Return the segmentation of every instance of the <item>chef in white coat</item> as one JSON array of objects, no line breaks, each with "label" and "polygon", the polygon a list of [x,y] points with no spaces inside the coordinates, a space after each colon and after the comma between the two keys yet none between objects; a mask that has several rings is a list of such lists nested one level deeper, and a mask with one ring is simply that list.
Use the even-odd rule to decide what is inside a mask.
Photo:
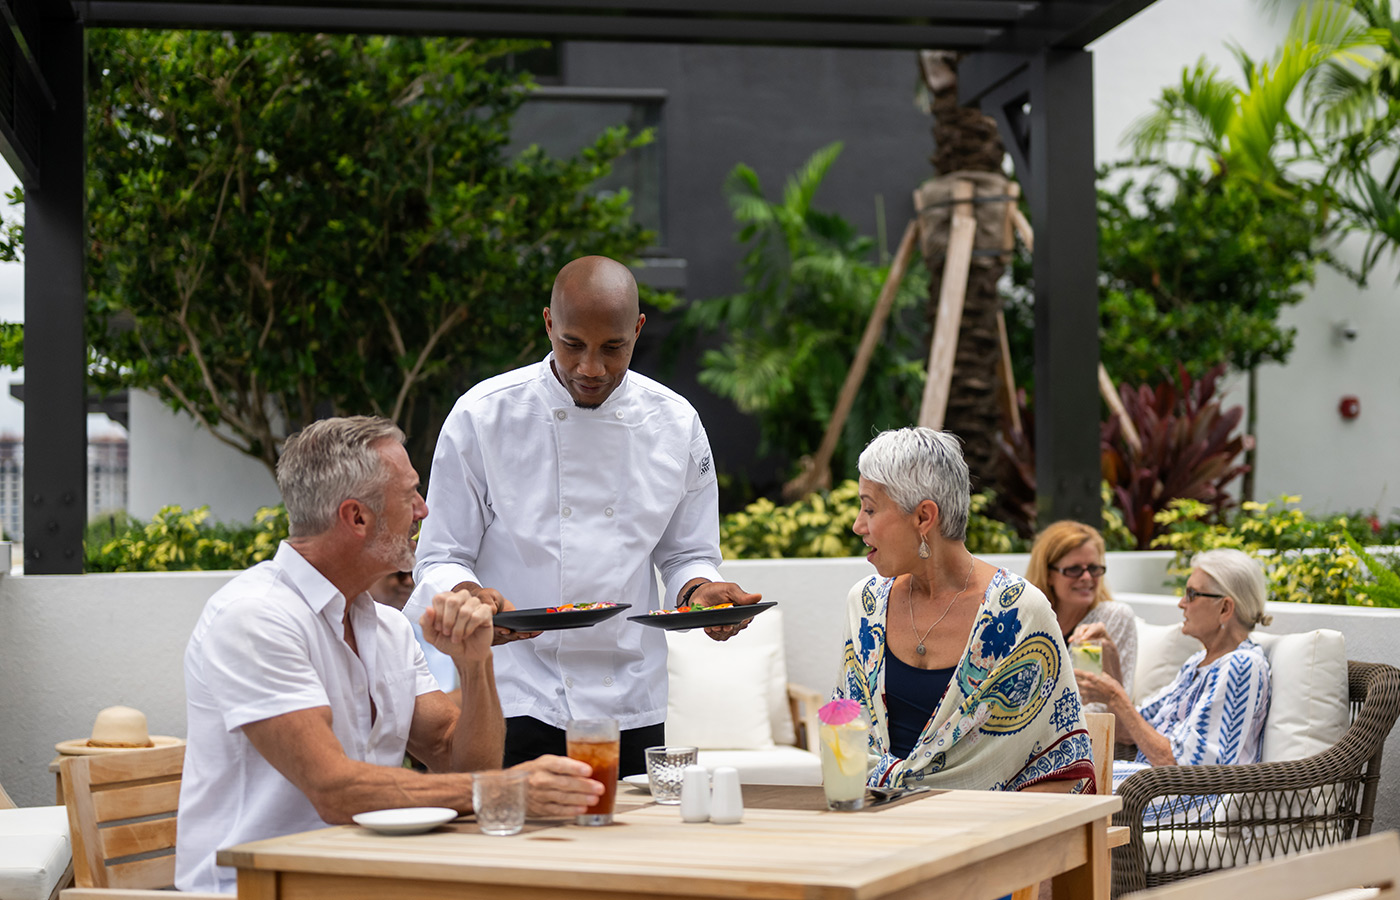
[{"label": "chef in white coat", "polygon": [[[583,257],[562,267],[543,318],[553,351],[542,361],[481,382],[460,398],[442,427],[432,465],[427,502],[435,514],[424,521],[414,573],[417,588],[405,611],[415,620],[436,592],[467,589],[506,609],[606,601],[632,604],[628,615],[666,607],[756,603],[761,598],[721,579],[716,475],[708,438],[695,410],[681,395],[627,368],[646,317],[639,310],[636,283],[626,266],[605,257]],[[667,690],[665,634],[617,616],[589,628],[547,631],[534,637],[498,630],[495,673],[507,727],[505,764],[565,750],[564,728],[570,718],[608,716],[618,719],[622,732],[621,775],[645,772],[643,748],[663,743]],[[724,641],[743,626],[707,628],[712,637]],[[665,594],[658,596],[654,567],[662,574]]]}]

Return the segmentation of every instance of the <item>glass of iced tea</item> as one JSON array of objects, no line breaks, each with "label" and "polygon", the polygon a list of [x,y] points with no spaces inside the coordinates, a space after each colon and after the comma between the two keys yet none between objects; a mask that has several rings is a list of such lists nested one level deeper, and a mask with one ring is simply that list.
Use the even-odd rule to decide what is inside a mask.
[{"label": "glass of iced tea", "polygon": [[620,733],[617,720],[609,718],[570,719],[566,729],[567,756],[592,766],[592,778],[603,784],[605,791],[585,813],[576,817],[576,824],[588,826],[612,824],[619,769]]}]

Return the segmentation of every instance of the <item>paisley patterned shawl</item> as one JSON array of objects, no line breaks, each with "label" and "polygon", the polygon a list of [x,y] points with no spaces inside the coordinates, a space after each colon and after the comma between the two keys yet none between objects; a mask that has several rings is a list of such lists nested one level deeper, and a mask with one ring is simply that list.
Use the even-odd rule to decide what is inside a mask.
[{"label": "paisley patterned shawl", "polygon": [[1006,569],[997,570],[984,596],[967,644],[947,692],[906,759],[889,753],[889,731],[885,698],[885,626],[893,580],[873,576],[853,586],[848,598],[843,670],[834,696],[858,700],[871,718],[872,785],[1004,790],[1019,790],[1042,781],[1075,780],[1074,793],[1094,792],[1091,748],[1068,655],[1054,614],[1043,593]]}]

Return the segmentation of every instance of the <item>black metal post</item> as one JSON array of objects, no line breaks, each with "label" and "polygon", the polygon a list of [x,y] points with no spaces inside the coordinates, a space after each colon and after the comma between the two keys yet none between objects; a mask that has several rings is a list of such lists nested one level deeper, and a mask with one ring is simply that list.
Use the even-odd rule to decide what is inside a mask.
[{"label": "black metal post", "polygon": [[1092,56],[1085,50],[1048,51],[1034,56],[1030,65],[1030,166],[1033,182],[1028,191],[1035,237],[1033,264],[1035,288],[1035,434],[1038,520],[1041,527],[1065,517],[1098,526],[1101,520],[1099,435],[1100,403],[1097,387],[1098,339],[1097,244],[1092,73]]},{"label": "black metal post", "polygon": [[41,110],[39,137],[41,166],[37,184],[27,184],[25,199],[25,405],[24,537],[26,573],[67,574],[83,572],[83,536],[86,508],[86,434],[84,306],[85,36],[80,21],[48,19],[41,26],[38,54],[41,67],[54,96],[54,107]]}]

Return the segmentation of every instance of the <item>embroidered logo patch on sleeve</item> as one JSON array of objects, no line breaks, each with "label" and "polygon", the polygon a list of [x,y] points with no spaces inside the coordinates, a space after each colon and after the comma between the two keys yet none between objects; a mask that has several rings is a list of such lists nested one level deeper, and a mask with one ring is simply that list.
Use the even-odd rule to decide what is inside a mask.
[{"label": "embroidered logo patch on sleeve", "polygon": [[701,461],[699,465],[699,472],[702,476],[708,474],[711,468],[711,455],[707,454]]}]

